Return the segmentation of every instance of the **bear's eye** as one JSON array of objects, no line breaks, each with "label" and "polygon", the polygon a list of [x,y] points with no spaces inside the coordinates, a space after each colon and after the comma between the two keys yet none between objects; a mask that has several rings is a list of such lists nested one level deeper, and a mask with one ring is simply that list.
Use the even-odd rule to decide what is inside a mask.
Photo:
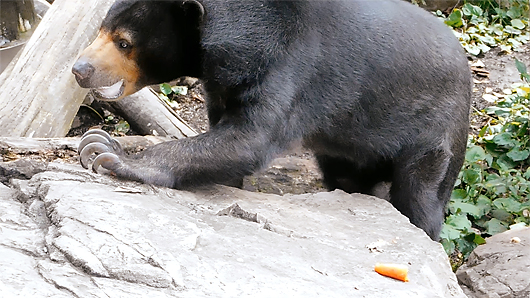
[{"label": "bear's eye", "polygon": [[125,40],[120,40],[118,43],[120,49],[127,49],[131,47],[131,45]]}]

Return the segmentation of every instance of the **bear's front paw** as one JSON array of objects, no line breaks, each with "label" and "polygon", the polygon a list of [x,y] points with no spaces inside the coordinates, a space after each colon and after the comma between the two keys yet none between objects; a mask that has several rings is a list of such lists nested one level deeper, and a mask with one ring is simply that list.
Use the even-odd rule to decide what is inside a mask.
[{"label": "bear's front paw", "polygon": [[80,157],[80,162],[83,167],[87,169],[89,160],[92,154],[97,154],[97,155],[92,164],[92,170],[97,173],[99,166],[111,171],[115,171],[122,163],[119,156],[123,154],[123,151],[119,143],[106,132],[99,129],[94,129],[88,131],[83,135],[79,145],[78,150]]}]

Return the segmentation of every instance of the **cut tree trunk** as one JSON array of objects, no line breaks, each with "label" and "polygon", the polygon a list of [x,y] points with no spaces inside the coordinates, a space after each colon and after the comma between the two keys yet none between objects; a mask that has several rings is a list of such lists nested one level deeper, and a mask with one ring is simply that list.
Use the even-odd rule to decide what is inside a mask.
[{"label": "cut tree trunk", "polygon": [[80,53],[96,37],[101,21],[114,0],[57,0],[51,7],[20,54],[0,76],[0,136],[51,137],[62,137],[67,133],[82,101],[88,91],[78,86],[71,72],[71,68]]}]

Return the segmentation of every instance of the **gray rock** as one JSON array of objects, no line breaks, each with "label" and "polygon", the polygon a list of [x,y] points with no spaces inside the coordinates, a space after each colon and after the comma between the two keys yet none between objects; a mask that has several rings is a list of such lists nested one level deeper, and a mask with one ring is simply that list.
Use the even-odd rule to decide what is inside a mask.
[{"label": "gray rock", "polygon": [[514,230],[510,230],[486,239],[486,244],[477,247],[472,253],[466,264],[460,267],[457,272],[457,277],[465,292],[469,297],[486,298],[526,298],[530,297],[530,228]]},{"label": "gray rock", "polygon": [[[108,176],[94,175],[78,166],[50,163],[44,172],[36,173],[28,183],[10,179],[20,190],[0,186],[0,297],[376,297],[466,297],[458,285],[441,245],[430,240],[424,232],[414,226],[387,202],[370,196],[352,195],[339,191],[299,195],[260,194],[221,186],[201,189],[192,192],[175,190],[116,180]],[[408,264],[410,282],[405,283],[379,275],[373,269],[377,262]],[[25,204],[17,200],[23,190],[26,197]],[[25,173],[22,168],[13,173]]]}]

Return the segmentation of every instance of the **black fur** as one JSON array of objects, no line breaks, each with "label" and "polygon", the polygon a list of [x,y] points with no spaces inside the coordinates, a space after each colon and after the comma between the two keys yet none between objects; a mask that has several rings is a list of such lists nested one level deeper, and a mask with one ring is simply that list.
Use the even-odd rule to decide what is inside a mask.
[{"label": "black fur", "polygon": [[300,141],[316,155],[327,185],[332,189],[369,193],[381,181],[391,181],[390,202],[432,238],[437,239],[440,231],[444,210],[463,160],[468,130],[468,115],[471,91],[471,81],[466,58],[457,40],[446,26],[429,13],[406,2],[397,0],[272,1],[262,0],[233,1],[229,0],[171,1],[142,1],[117,2],[102,24],[107,29],[123,28],[134,31],[134,42],[142,75],[140,85],[162,82],[184,75],[197,76],[203,80],[208,96],[207,104],[211,130],[196,137],[155,145],[135,156],[120,156],[121,163],[110,168],[120,177],[177,188],[213,183],[226,183],[254,173],[296,141]]}]

